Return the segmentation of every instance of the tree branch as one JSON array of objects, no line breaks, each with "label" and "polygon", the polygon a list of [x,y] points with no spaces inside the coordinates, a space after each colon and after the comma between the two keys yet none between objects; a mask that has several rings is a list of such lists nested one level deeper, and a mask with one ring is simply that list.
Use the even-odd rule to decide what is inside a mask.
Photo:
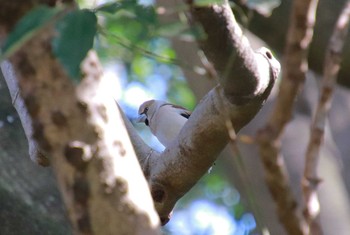
[{"label": "tree branch", "polygon": [[[221,150],[227,145],[229,138],[222,111],[223,108],[230,110],[230,117],[236,131],[238,131],[252,119],[261,107],[263,101],[258,99],[243,106],[235,106],[226,100],[222,100],[223,91],[220,87],[216,87],[205,96],[195,109],[190,118],[181,131],[177,139],[173,144],[166,148],[159,158],[152,158],[150,161],[150,172],[149,181],[155,205],[163,223],[166,222],[173,207],[177,200],[185,194],[208,170],[213,164]],[[223,103],[226,107],[221,107]]]},{"label": "tree branch", "polygon": [[306,228],[298,216],[296,212],[297,207],[288,183],[287,174],[280,151],[280,137],[286,124],[290,119],[293,110],[295,97],[303,84],[305,79],[305,74],[307,70],[307,54],[310,43],[312,39],[315,20],[315,14],[318,0],[297,0],[294,1],[290,20],[291,22],[287,37],[287,42],[283,64],[282,75],[283,79],[281,83],[277,101],[275,105],[274,110],[267,123],[257,134],[260,154],[264,165],[266,177],[266,181],[273,197],[276,202],[278,213],[280,220],[289,234],[306,234]]},{"label": "tree branch", "polygon": [[199,40],[200,47],[204,52],[207,58],[212,64],[219,76],[219,81],[225,92],[226,97],[229,97],[231,103],[236,104],[243,104],[248,102],[257,95],[262,82],[260,74],[260,69],[265,69],[270,67],[275,75],[279,73],[279,66],[278,62],[267,67],[259,65],[255,55],[246,37],[244,37],[241,29],[236,21],[229,4],[226,0],[223,5],[214,5],[207,7],[201,7],[191,6],[191,11],[190,21],[192,24],[199,23],[203,28],[207,36],[205,40]]},{"label": "tree branch", "polygon": [[32,120],[25,105],[24,101],[20,92],[16,78],[15,72],[12,66],[8,61],[1,62],[1,70],[4,75],[5,80],[11,96],[12,103],[16,110],[19,115],[24,131],[28,141],[29,151],[29,155],[32,161],[40,165],[45,166],[49,166],[49,158],[39,146],[38,142],[33,138],[33,125]]},{"label": "tree branch", "polygon": [[[197,102],[204,96],[214,87],[217,85],[217,80],[208,74],[198,53],[200,50],[197,40],[188,40],[179,36],[178,36],[168,38],[171,40],[172,46],[176,53],[177,58],[182,62],[180,65],[186,65],[181,67],[181,68],[186,78],[188,84],[192,91],[197,91],[194,94],[196,98]],[[158,17],[162,24],[169,24],[176,23],[180,22],[187,25],[188,24],[181,16],[183,12],[175,10],[177,6],[175,1],[170,0],[157,0],[157,7]]]},{"label": "tree branch", "polygon": [[[192,24],[200,23],[208,36],[205,40],[200,41],[200,46],[206,56],[215,69],[214,73],[218,78],[220,85],[210,91],[201,101],[180,133],[176,141],[165,150],[158,159],[151,158],[151,168],[149,180],[155,205],[163,223],[167,222],[170,213],[176,201],[194,185],[198,180],[212,165],[220,151],[227,145],[229,138],[227,127],[225,123],[226,112],[236,132],[249,122],[259,110],[270,92],[279,71],[279,64],[268,50],[264,49],[255,52],[251,49],[247,40],[243,35],[235,19],[227,2],[222,5],[214,5],[200,8],[190,4],[190,12],[188,17]],[[170,10],[176,8],[177,1],[167,1],[166,6]],[[161,10],[166,14],[167,8]],[[205,145],[202,143],[211,143]]]},{"label": "tree branch", "polygon": [[317,171],[318,162],[320,157],[319,154],[321,145],[323,141],[325,125],[326,125],[327,115],[331,106],[333,92],[336,85],[337,76],[340,68],[341,55],[346,37],[348,33],[348,28],[350,13],[350,1],[347,1],[339,17],[330,40],[326,55],[324,69],[324,75],[321,89],[321,93],[312,125],[311,130],[311,134],[305,157],[305,162],[304,177],[302,181],[303,192],[305,201],[304,216],[310,228],[310,234],[323,234],[321,227],[317,221],[320,209],[318,204],[317,189],[318,185],[321,181],[318,176]]},{"label": "tree branch", "polygon": [[[102,221],[98,218],[109,218],[116,205],[110,205],[111,200],[124,202],[122,189],[125,184],[116,174],[128,173],[122,169],[133,169],[123,166],[120,170],[115,162],[122,163],[120,155],[112,158],[111,149],[122,155],[130,152],[120,138],[107,130],[122,130],[115,122],[120,120],[108,104],[109,100],[102,99],[98,89],[99,85],[99,69],[96,62],[89,62],[94,71],[86,72],[86,78],[76,93],[61,68],[50,54],[49,42],[52,35],[48,34],[34,40],[14,56],[11,60],[19,74],[22,93],[30,115],[34,120],[34,135],[43,149],[51,153],[54,167],[67,203],[72,210],[71,217],[76,230],[87,229],[87,233],[95,228],[95,223],[105,227],[108,222],[112,223],[118,221],[120,226],[126,220],[115,216],[112,221]],[[226,2],[223,6],[216,5],[208,7],[190,9],[193,15],[199,14],[198,21],[206,22],[202,15],[208,11],[213,14],[215,24],[207,29],[208,41],[201,42],[204,52],[214,66],[218,70],[221,84],[215,88],[201,101],[180,133],[178,139],[161,154],[149,154],[149,148],[141,147],[138,155],[140,160],[144,160],[143,168],[147,170],[146,176],[149,182],[156,208],[164,225],[169,219],[169,215],[177,200],[186,193],[211,166],[219,153],[228,142],[229,137],[223,112],[225,109],[236,132],[249,122],[259,110],[269,94],[279,71],[279,64],[266,49],[254,52],[250,48],[242,34]],[[221,23],[227,27],[222,28],[232,44],[229,53],[223,53],[222,48],[210,35],[218,33],[215,27]],[[223,60],[214,61],[210,53],[222,53],[232,64],[222,66]],[[108,215],[87,213],[93,208],[105,209]],[[89,205],[86,204],[86,196],[80,198],[82,189],[86,190],[86,184],[90,185],[88,192]],[[100,190],[109,193],[106,200],[102,202],[97,194]],[[100,170],[104,171],[102,180],[94,178]],[[39,58],[50,65],[39,68]],[[59,102],[52,98],[64,91]],[[109,166],[113,165],[121,171],[114,172]],[[70,163],[61,160],[63,152]],[[78,191],[65,191],[67,185]],[[89,125],[82,121],[89,117]],[[138,179],[135,175],[127,177]],[[231,26],[236,30],[230,31]],[[224,76],[227,70],[229,75]],[[197,16],[192,18],[197,21]],[[52,69],[47,72],[47,67]]]},{"label": "tree branch", "polygon": [[[54,34],[53,30],[49,28],[36,35],[27,42],[13,55],[9,59],[15,73],[12,79],[17,79],[20,91],[32,122],[33,136],[42,149],[50,155],[50,160],[60,187],[75,234],[160,234],[158,227],[159,222],[154,210],[148,190],[137,161],[119,112],[111,95],[106,92],[106,88],[111,86],[110,81],[101,80],[102,71],[97,58],[93,53],[89,53],[83,65],[84,79],[78,87],[74,87],[71,81],[60,64],[51,52],[51,40]],[[6,21],[1,21],[0,28],[7,28]],[[0,12],[0,19],[3,12],[9,13],[5,10]],[[24,7],[20,3],[17,8]]]}]

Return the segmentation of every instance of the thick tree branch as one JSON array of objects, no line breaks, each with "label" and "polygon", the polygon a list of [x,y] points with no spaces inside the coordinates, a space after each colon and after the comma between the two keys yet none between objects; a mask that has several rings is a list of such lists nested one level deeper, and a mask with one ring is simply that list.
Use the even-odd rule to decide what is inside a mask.
[{"label": "thick tree branch", "polygon": [[[22,48],[9,58],[15,72],[13,78],[17,79],[21,94],[33,124],[33,135],[43,150],[48,153],[54,170],[76,234],[159,234],[157,217],[154,212],[147,186],[137,162],[120,115],[113,99],[106,91],[106,87],[110,87],[109,81],[101,81],[101,68],[96,56],[92,53],[88,55],[83,66],[84,78],[80,85],[76,88],[52,53],[50,43],[54,33],[50,28],[41,32],[24,44]],[[6,21],[1,21],[0,28],[7,28]]]},{"label": "thick tree branch", "polygon": [[259,149],[266,173],[266,181],[273,197],[276,202],[280,220],[289,234],[303,234],[307,233],[307,229],[296,213],[297,206],[289,186],[287,174],[280,151],[280,136],[286,124],[290,120],[294,105],[294,101],[297,94],[304,82],[307,69],[307,53],[313,34],[313,28],[315,20],[315,14],[318,0],[295,0],[293,4],[291,15],[291,22],[287,37],[287,44],[285,50],[284,60],[282,66],[282,75],[283,79],[281,83],[276,105],[272,114],[265,127],[257,133],[257,138],[259,142]]},{"label": "thick tree branch", "polygon": [[[218,74],[219,80],[224,89],[226,97],[229,97],[231,103],[236,104],[244,104],[256,96],[263,81],[260,78],[261,69],[266,69],[266,67],[259,65],[254,53],[246,37],[244,36],[240,27],[236,21],[229,4],[226,0],[223,5],[214,5],[207,7],[201,7],[191,6],[190,22],[193,24],[200,24],[203,28],[206,34],[206,39],[199,42],[200,47],[204,52],[207,58],[213,66]],[[270,68],[278,68],[272,72],[279,74],[279,64],[273,64]]]},{"label": "thick tree branch", "polygon": [[305,202],[304,216],[310,228],[310,234],[322,234],[322,230],[317,220],[320,209],[318,204],[317,189],[320,180],[317,173],[317,168],[320,156],[320,148],[323,141],[327,117],[327,115],[331,106],[333,92],[336,85],[337,76],[340,68],[341,56],[345,40],[348,33],[348,28],[350,13],[350,1],[347,1],[341,14],[339,17],[330,40],[326,55],[324,69],[324,75],[321,89],[321,93],[312,125],[311,130],[311,134],[305,157],[305,164],[304,177],[302,183]]},{"label": "thick tree branch", "polygon": [[[33,125],[31,118],[25,105],[15,77],[16,76],[11,64],[7,61],[1,63],[1,68],[10,93],[13,105],[17,111],[19,115],[24,131],[28,141],[29,151],[29,155],[32,161],[33,161],[40,165],[45,166],[49,166],[49,159],[46,153],[40,148],[38,143],[33,137]],[[7,34],[15,25],[18,19],[22,17],[27,11],[37,4],[55,5],[56,0],[30,0],[25,2],[19,1],[1,1],[0,22],[4,22],[0,26],[0,45],[2,45]]]},{"label": "thick tree branch", "polygon": [[[35,135],[41,145],[45,147],[52,157],[52,165],[55,170],[66,204],[69,209],[71,220],[77,233],[102,234],[114,233],[116,231],[128,231],[127,227],[132,228],[134,234],[154,234],[155,230],[144,220],[147,218],[146,214],[152,211],[152,207],[147,207],[145,203],[139,202],[132,213],[128,212],[130,206],[138,200],[145,200],[147,189],[145,183],[142,187],[141,180],[143,176],[132,168],[138,164],[132,160],[132,149],[124,143],[126,132],[121,129],[116,122],[118,118],[113,100],[110,95],[109,104],[103,103],[108,100],[104,97],[105,91],[100,86],[97,75],[86,78],[85,82],[79,88],[78,93],[82,98],[74,99],[74,91],[62,74],[58,74],[49,77],[36,71],[42,83],[33,89],[33,85],[38,81],[33,80],[28,83],[29,77],[26,70],[21,71],[18,65],[24,62],[16,60],[28,56],[26,63],[32,63],[33,67],[37,65],[32,62],[36,59],[29,55],[32,47],[27,45],[30,52],[24,55],[22,51],[13,58],[14,65],[21,74],[21,83],[26,103],[31,111],[31,115],[35,117]],[[57,86],[54,90],[47,88],[44,92],[38,87],[44,87],[50,77]],[[133,221],[140,221],[141,227],[130,226],[123,226],[131,217]],[[94,129],[83,124],[86,116],[90,118],[90,125],[95,125]],[[120,130],[114,134],[103,130]],[[58,104],[55,96],[63,97]],[[100,140],[94,143],[97,133]],[[61,90],[73,92],[69,95]],[[146,208],[141,210],[140,206],[145,204]],[[73,107],[69,107],[68,102],[72,102]],[[111,156],[118,152],[120,156]],[[97,94],[93,90],[97,88]],[[41,59],[45,56],[41,54]],[[134,195],[139,195],[138,199]],[[134,197],[132,202],[130,197]]]},{"label": "thick tree branch", "polygon": [[[261,90],[258,89],[265,86],[262,84],[267,81],[260,78],[261,73],[266,73],[261,70],[270,68],[275,75],[279,73],[279,63],[274,63],[274,60],[270,60],[271,66],[260,65],[247,39],[243,34],[241,29],[237,22],[227,1],[222,5],[215,4],[204,7],[198,7],[191,1],[184,1],[172,0],[168,1],[158,0],[158,12],[161,12],[163,21],[174,21],[177,17],[173,15],[184,13],[174,11],[179,5],[186,4],[190,10],[186,13],[189,23],[193,26],[198,25],[204,29],[205,34],[205,39],[199,38],[199,48],[204,51],[204,55],[211,65],[210,66],[204,65],[202,59],[202,65],[207,68],[213,66],[215,72],[208,72],[213,76],[217,77],[225,92],[226,98],[229,98],[231,103],[236,104],[243,104],[256,97]],[[197,63],[190,62],[190,65],[195,64],[196,68]],[[175,46],[177,46],[177,41],[175,38]],[[198,50],[195,45],[194,50]],[[215,81],[210,84],[214,85]],[[206,86],[203,90],[208,89]]]},{"label": "thick tree branch", "polygon": [[[222,109],[227,108],[230,112],[230,117],[236,131],[238,131],[251,120],[262,106],[263,99],[256,99],[255,101],[243,106],[235,106],[226,100],[222,100],[223,91],[220,87],[216,87],[205,96],[195,109],[190,118],[181,131],[176,141],[166,149],[159,158],[152,158],[150,161],[150,172],[149,181],[156,208],[161,218],[163,223],[167,221],[168,216],[177,200],[185,194],[208,170],[212,165],[223,148],[225,147],[229,140],[227,128],[225,124]],[[221,107],[223,103],[226,107]]]},{"label": "thick tree branch", "polygon": [[[90,67],[94,68],[91,73],[86,71],[87,77],[80,89],[83,93],[78,92],[76,98],[74,89],[53,57],[48,53],[51,34],[45,34],[30,43],[10,60],[18,73],[22,94],[30,114],[35,121],[34,135],[44,150],[51,153],[54,167],[67,203],[71,209],[71,218],[77,231],[84,229],[91,233],[96,223],[101,225],[112,221],[100,221],[101,214],[89,214],[91,208],[107,206],[113,196],[107,196],[106,202],[100,201],[97,194],[99,190],[110,192],[115,198],[124,199],[120,187],[112,187],[125,185],[108,166],[118,166],[109,156],[111,148],[123,155],[130,152],[118,137],[105,130],[120,130],[113,121],[119,120],[118,114],[113,113],[109,105],[99,100],[101,93],[88,87],[99,88],[98,64],[90,61]],[[279,71],[279,64],[265,48],[254,53],[245,40],[226,2],[224,6],[215,5],[203,8],[192,8],[193,22],[203,20],[203,13],[208,11],[214,18],[214,26],[207,28],[208,40],[200,42],[205,54],[218,71],[221,85],[217,86],[202,100],[181,132],[177,140],[161,154],[149,154],[149,148],[142,147],[138,158],[144,161],[143,168],[147,170],[146,174],[156,208],[164,225],[169,219],[169,215],[177,200],[193,186],[197,181],[211,166],[219,153],[229,140],[225,117],[229,117],[236,132],[249,122],[259,110],[269,94]],[[225,27],[221,28],[229,38],[229,53],[223,53],[221,46],[216,40],[212,41],[212,35],[218,34],[216,28],[221,22]],[[229,63],[222,64],[223,60],[216,61],[211,53],[222,53]],[[93,176],[102,169],[108,177],[103,174],[102,183]],[[49,72],[45,67],[39,69],[38,58],[49,64]],[[80,198],[82,191],[88,189],[89,208],[86,204],[86,196]],[[51,98],[65,91],[60,101]],[[77,191],[65,191],[66,185],[74,187]],[[106,213],[112,213],[116,205],[110,205]],[[69,159],[70,164],[62,160],[62,153]],[[86,127],[84,121],[87,116],[91,124]],[[115,218],[120,224],[124,222],[123,218]],[[31,48],[39,48],[42,50],[35,50]],[[116,142],[110,140],[116,137]],[[118,155],[115,161],[120,161]],[[88,182],[91,187],[85,187]],[[113,118],[108,117],[110,112]],[[109,215],[103,217],[113,218]],[[96,197],[96,201],[90,199]]]},{"label": "thick tree branch", "polygon": [[[200,51],[198,43],[196,40],[188,40],[179,36],[175,36],[168,39],[172,41],[172,46],[176,52],[177,57],[182,63],[180,64],[189,86],[192,89],[190,90],[197,91],[193,93],[198,101],[210,91],[210,90],[217,85],[217,80],[208,74],[199,55],[199,51]],[[181,16],[182,12],[172,10],[175,9],[176,1],[168,0],[157,0],[157,7],[158,17],[162,24],[171,24],[180,22],[187,25],[188,24]],[[184,4],[181,0],[179,4]]]},{"label": "thick tree branch", "polygon": [[[252,119],[259,110],[269,94],[279,71],[279,64],[267,49],[261,49],[254,53],[236,21],[227,2],[223,5],[215,5],[199,8],[189,3],[190,12],[188,14],[191,24],[200,24],[204,29],[208,37],[200,42],[200,46],[207,58],[216,70],[212,73],[220,84],[214,88],[203,98],[194,111],[177,138],[159,157],[150,157],[150,174],[148,178],[155,205],[163,224],[167,222],[171,211],[177,200],[185,194],[212,165],[220,152],[228,144],[229,136],[226,124],[226,116],[232,122],[234,130],[237,132]],[[171,12],[179,1],[166,1],[164,10],[160,5],[163,12],[167,15],[167,10]]]}]

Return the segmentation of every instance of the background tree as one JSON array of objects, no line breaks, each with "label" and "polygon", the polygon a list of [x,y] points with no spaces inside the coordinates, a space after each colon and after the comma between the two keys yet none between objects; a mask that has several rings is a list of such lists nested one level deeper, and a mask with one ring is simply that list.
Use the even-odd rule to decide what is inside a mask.
[{"label": "background tree", "polygon": [[[106,78],[101,80],[101,70],[97,58],[90,52],[82,67],[83,76],[79,72],[79,64],[92,44],[96,23],[95,13],[99,17],[95,47],[107,68],[111,68],[109,58],[120,58],[129,74],[125,103],[129,91],[141,86],[131,79],[142,81],[150,90],[165,86],[170,100],[191,107],[206,94],[176,142],[159,155],[142,142],[125,119],[133,145],[150,186],[155,205],[162,222],[166,223],[175,202],[205,173],[201,183],[215,200],[226,205],[226,211],[234,211],[236,221],[225,218],[229,225],[220,234],[226,233],[269,230],[271,234],[306,234],[308,229],[300,215],[301,209],[296,207],[288,181],[282,176],[271,175],[279,170],[281,158],[276,166],[269,152],[264,159],[269,185],[275,199],[283,201],[278,206],[280,219],[287,230],[283,230],[274,213],[275,207],[262,180],[262,168],[258,161],[257,146],[259,141],[261,153],[266,153],[269,132],[260,131],[256,143],[254,137],[257,129],[264,125],[275,96],[273,92],[266,106],[255,120],[243,129],[237,140],[229,127],[231,122],[236,132],[252,118],[268,95],[273,77],[264,75],[259,68],[268,68],[269,54],[254,54],[243,39],[227,4],[215,5],[200,2],[182,3],[175,1],[158,1],[156,8],[138,5],[134,0],[91,6],[95,11],[78,10],[67,2],[55,8],[36,7],[18,26],[13,26],[25,13],[40,2],[53,6],[55,1],[30,1],[26,3],[2,2],[1,23],[1,38],[3,54],[10,62],[3,62],[1,67],[12,96],[12,102],[18,111],[29,141],[30,156],[39,164],[46,165],[50,159],[66,203],[74,231],[82,233],[117,231],[131,233],[157,233],[152,209],[138,206],[152,204],[138,202],[132,195],[140,194],[135,188],[141,189],[143,198],[148,198],[139,184],[141,176],[136,164],[131,159],[133,154],[125,132],[108,132],[108,130],[121,130],[123,124],[111,96],[105,96],[107,87],[119,87]],[[23,225],[33,234],[68,233],[69,229],[53,180],[46,180],[51,171],[37,168],[23,159],[16,161],[9,154],[20,157],[26,150],[12,144],[12,135],[24,145],[23,133],[13,127],[20,128],[8,97],[4,96],[3,131],[1,135],[3,148],[1,193],[2,211],[5,226],[1,226],[5,234],[23,233]],[[348,125],[345,117],[331,115],[329,124],[333,131],[331,137],[326,130],[325,148],[321,152],[321,156],[327,151],[327,157],[321,157],[319,176],[325,180],[318,189],[321,208],[321,226],[326,234],[348,232],[349,208],[346,189],[347,176],[340,174],[338,162],[331,156],[337,156],[345,162],[347,145],[342,143],[347,133]],[[291,98],[299,94],[291,123],[279,149],[279,137],[272,143],[272,147],[283,154],[290,174],[292,192],[299,196],[309,122],[317,97],[316,75],[308,72],[304,92],[292,84],[288,91],[295,91]],[[292,69],[293,64],[282,63],[286,71],[302,68],[305,74],[305,58],[308,44],[298,36],[305,33],[311,41],[312,18],[301,16],[313,15],[317,2],[294,1],[290,30],[300,30],[289,34],[288,40],[301,48],[293,47],[303,66]],[[264,29],[260,37],[275,38],[288,27],[281,20],[271,21],[277,15],[285,16],[286,0],[267,21],[257,14],[248,21],[251,29]],[[338,114],[345,112],[347,92],[340,89],[335,92],[335,105],[331,108]],[[180,212],[192,213],[190,203],[183,199],[184,210],[179,209],[167,228],[171,231],[181,220]],[[242,203],[232,203],[237,196],[231,182],[238,188],[248,211],[253,211],[255,219],[241,212]],[[209,174],[205,174],[230,138],[232,142]],[[180,71],[175,65],[180,65],[194,96],[190,94]],[[282,102],[283,111],[274,112],[283,117],[284,111],[293,106]],[[286,62],[294,54],[287,50],[283,57]],[[165,40],[169,36],[177,58]],[[208,221],[203,228],[214,233],[216,227],[209,228]],[[255,26],[256,22],[270,22],[268,26]],[[225,92],[217,88],[207,92],[219,82]],[[231,119],[226,126],[220,113]],[[281,48],[277,42],[270,45],[277,50]],[[339,11],[335,11],[332,18],[335,23]],[[310,53],[310,66],[313,64],[313,49]],[[127,168],[132,177],[118,167]],[[80,85],[72,85],[70,78],[78,78],[74,83]],[[235,14],[242,17],[243,23],[247,22],[243,14]],[[261,6],[255,6],[256,12],[261,12]],[[182,233],[192,228],[189,223]],[[236,13],[240,8],[236,6],[232,8]],[[205,222],[207,217],[201,216],[201,222]],[[160,17],[161,23],[157,21],[156,12]],[[27,222],[38,225],[28,227]],[[318,14],[321,23],[324,15]],[[303,2],[308,6],[298,8]],[[294,19],[299,23],[293,28]],[[277,123],[270,120],[270,127]],[[341,41],[332,44],[341,46]],[[117,229],[104,224],[113,224]],[[200,191],[200,186],[193,193]],[[339,1],[335,6],[343,4]]]}]

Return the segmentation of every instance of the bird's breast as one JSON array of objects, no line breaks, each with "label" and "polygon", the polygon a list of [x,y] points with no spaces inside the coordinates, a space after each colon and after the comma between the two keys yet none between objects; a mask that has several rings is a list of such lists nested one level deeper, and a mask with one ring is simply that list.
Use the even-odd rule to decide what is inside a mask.
[{"label": "bird's breast", "polygon": [[169,146],[169,145],[178,135],[184,124],[186,123],[187,119],[177,113],[173,112],[160,112],[159,115],[161,116],[156,117],[157,122],[156,123],[152,122],[150,123],[150,127],[152,132],[165,147]]}]

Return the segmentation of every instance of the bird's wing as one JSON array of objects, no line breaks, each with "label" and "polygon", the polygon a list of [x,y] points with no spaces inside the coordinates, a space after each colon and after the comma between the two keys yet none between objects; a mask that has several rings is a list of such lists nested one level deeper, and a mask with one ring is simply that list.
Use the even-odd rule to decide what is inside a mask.
[{"label": "bird's wing", "polygon": [[188,119],[190,116],[192,112],[181,106],[171,104],[172,107],[176,108],[179,112],[180,115]]}]

